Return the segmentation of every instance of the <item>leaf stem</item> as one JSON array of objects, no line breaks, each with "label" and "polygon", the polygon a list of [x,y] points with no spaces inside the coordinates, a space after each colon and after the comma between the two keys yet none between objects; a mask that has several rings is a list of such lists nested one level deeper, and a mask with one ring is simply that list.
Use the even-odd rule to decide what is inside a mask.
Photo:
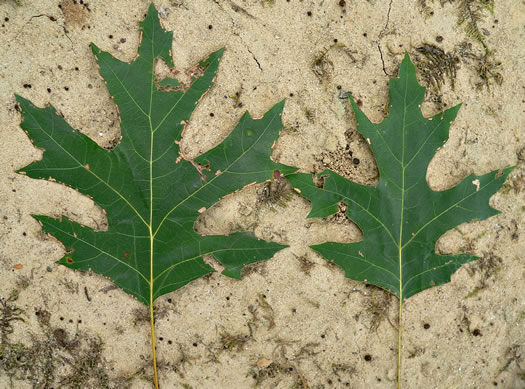
[{"label": "leaf stem", "polygon": [[400,296],[399,306],[398,321],[398,353],[397,374],[397,389],[401,389],[401,363],[402,341],[402,308],[403,304],[402,300],[402,296]]},{"label": "leaf stem", "polygon": [[159,389],[158,383],[157,364],[156,360],[155,333],[154,312],[154,308],[152,298],[152,294],[150,297],[150,307],[149,305],[150,313],[150,318],[151,334],[152,356],[153,363],[154,381],[155,389]]},{"label": "leaf stem", "polygon": [[159,389],[158,382],[157,364],[156,357],[156,341],[155,332],[154,309],[154,305],[153,286],[154,282],[153,273],[153,253],[154,243],[151,226],[150,226],[149,230],[150,236],[150,289],[149,304],[150,318],[151,336],[152,358],[154,377],[154,383],[155,389]]}]

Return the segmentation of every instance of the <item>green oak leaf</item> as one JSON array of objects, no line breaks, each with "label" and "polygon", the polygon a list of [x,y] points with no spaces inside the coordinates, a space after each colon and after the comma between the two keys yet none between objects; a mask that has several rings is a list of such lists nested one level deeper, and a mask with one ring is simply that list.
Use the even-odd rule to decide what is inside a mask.
[{"label": "green oak leaf", "polygon": [[399,320],[401,324],[401,308],[404,300],[424,290],[450,281],[451,275],[463,264],[478,258],[469,254],[439,255],[435,252],[435,245],[441,235],[462,223],[485,219],[500,212],[489,206],[489,198],[499,189],[512,168],[496,171],[480,176],[470,175],[455,187],[444,191],[434,191],[429,188],[426,179],[428,165],[439,147],[448,139],[449,125],[456,118],[460,105],[453,107],[428,119],[422,116],[420,105],[423,101],[425,89],[418,84],[414,67],[407,54],[402,62],[398,78],[391,79],[389,88],[390,108],[388,117],[378,124],[373,124],[349,97],[358,123],[357,129],[367,140],[376,159],[380,175],[378,183],[374,186],[365,186],[350,181],[330,170],[320,173],[318,177],[324,177],[324,184],[322,188],[315,187],[310,174],[294,174],[288,178],[293,186],[300,189],[302,195],[311,201],[313,207],[308,217],[326,217],[338,211],[337,202],[344,201],[347,206],[347,216],[359,226],[363,234],[363,240],[355,243],[342,243],[328,242],[311,247],[324,257],[340,266],[348,278],[373,284],[394,294],[400,299]]},{"label": "green oak leaf", "polygon": [[277,169],[286,174],[296,170],[270,160],[272,146],[282,128],[281,115],[285,102],[278,103],[259,120],[252,119],[248,113],[244,114],[231,134],[219,145],[192,161],[182,158],[179,147],[184,125],[189,119],[199,100],[212,86],[223,50],[217,51],[201,62],[190,85],[184,85],[172,79],[156,80],[154,70],[156,61],[161,59],[171,66],[172,33],[161,28],[155,7],[151,5],[145,19],[140,25],[142,39],[136,59],[130,63],[123,62],[92,45],[102,76],[119,110],[121,122],[122,140],[111,152],[100,147],[91,139],[70,127],[53,107],[39,108],[17,95],[23,118],[21,125],[36,146],[44,151],[43,159],[18,170],[32,178],[52,179],[67,185],[92,198],[107,213],[107,231],[95,231],[63,217],[58,219],[40,215],[34,217],[41,222],[44,231],[62,242],[67,253],[58,262],[72,269],[91,270],[109,278],[122,289],[150,307],[153,340],[153,303],[159,296],[177,290],[190,282],[215,271],[202,260],[204,255],[209,254],[226,267],[222,274],[239,279],[242,266],[270,258],[285,245],[259,240],[250,232],[233,233],[228,236],[201,236],[194,231],[194,223],[201,209],[210,207],[224,196],[250,183],[265,181]]}]

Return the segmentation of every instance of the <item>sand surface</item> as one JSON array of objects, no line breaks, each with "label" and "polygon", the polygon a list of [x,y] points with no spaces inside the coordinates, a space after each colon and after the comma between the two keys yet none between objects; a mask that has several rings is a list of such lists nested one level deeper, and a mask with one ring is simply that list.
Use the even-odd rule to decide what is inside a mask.
[{"label": "sand surface", "polygon": [[[182,150],[192,158],[215,146],[229,133],[245,110],[258,117],[285,97],[284,128],[274,150],[274,159],[309,172],[330,168],[361,184],[374,184],[378,172],[365,140],[356,132],[354,114],[340,93],[351,90],[372,122],[384,119],[389,76],[395,76],[405,51],[421,66],[427,58],[416,49],[431,44],[449,53],[463,51],[455,75],[446,74],[439,90],[419,69],[420,82],[429,88],[422,110],[427,117],[462,101],[462,107],[450,130],[450,139],[431,162],[427,178],[433,190],[449,189],[471,173],[481,174],[517,164],[502,190],[493,196],[490,203],[502,213],[490,219],[459,226],[442,237],[437,245],[441,253],[468,252],[482,259],[462,267],[448,284],[424,291],[404,303],[403,356],[403,388],[525,388],[525,120],[525,6],[522,1],[500,0],[478,25],[486,45],[493,53],[488,81],[479,76],[484,47],[457,25],[459,0],[443,5],[427,0],[426,10],[409,0],[319,0],[156,0],[164,28],[174,31],[173,52],[176,69],[184,70],[217,49],[226,48],[214,87],[202,100],[187,128]],[[52,104],[72,126],[106,147],[120,136],[118,113],[99,75],[89,42],[125,61],[134,59],[139,41],[138,24],[147,10],[148,1],[3,0],[0,6],[0,286],[3,353],[0,357],[0,388],[151,388],[149,324],[145,307],[99,275],[76,272],[53,263],[65,254],[60,244],[42,235],[40,226],[30,214],[63,215],[93,228],[105,221],[102,213],[91,200],[59,184],[27,178],[14,172],[42,156],[19,127],[20,115],[15,106],[15,92],[41,106]],[[359,241],[361,231],[342,215],[324,220],[306,219],[311,204],[297,194],[282,205],[257,206],[255,186],[226,199],[204,215],[200,232],[229,233],[234,226],[253,230],[259,237],[290,245],[272,259],[245,269],[242,282],[215,274],[157,299],[157,340],[161,388],[396,388],[398,299],[379,289],[346,279],[342,271],[307,247],[328,240]],[[7,322],[7,316],[24,319]]]}]

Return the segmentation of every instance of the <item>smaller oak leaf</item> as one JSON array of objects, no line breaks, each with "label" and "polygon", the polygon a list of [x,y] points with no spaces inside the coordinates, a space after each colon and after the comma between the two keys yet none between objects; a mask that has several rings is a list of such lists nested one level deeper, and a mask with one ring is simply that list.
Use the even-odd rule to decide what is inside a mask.
[{"label": "smaller oak leaf", "polygon": [[327,259],[339,265],[348,278],[372,284],[394,293],[401,301],[421,291],[450,281],[450,277],[461,265],[478,258],[469,254],[439,255],[434,251],[437,240],[447,231],[462,223],[485,219],[500,212],[489,206],[489,199],[500,187],[513,167],[479,176],[470,175],[456,186],[448,190],[438,192],[430,189],[426,180],[427,167],[437,150],[448,139],[449,125],[456,118],[460,105],[453,107],[428,119],[422,116],[420,105],[423,101],[425,89],[418,84],[415,69],[407,54],[402,62],[398,79],[391,79],[389,93],[391,103],[388,117],[378,124],[372,123],[349,96],[358,124],[357,129],[367,140],[376,159],[380,175],[379,182],[374,186],[365,186],[350,181],[330,170],[323,171],[318,177],[324,177],[324,188],[316,188],[309,174],[295,174],[289,177],[291,184],[300,190],[302,195],[312,201],[312,209],[308,217],[325,217],[337,212],[339,202],[344,201],[347,206],[347,214],[363,231],[363,240],[356,243],[339,243],[329,242],[311,247]]}]

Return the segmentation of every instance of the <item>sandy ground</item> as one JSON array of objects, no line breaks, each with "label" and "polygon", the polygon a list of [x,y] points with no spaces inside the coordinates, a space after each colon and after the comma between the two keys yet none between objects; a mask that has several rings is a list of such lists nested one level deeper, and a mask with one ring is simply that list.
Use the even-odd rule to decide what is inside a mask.
[{"label": "sandy ground", "polygon": [[[148,2],[47,0],[15,2],[0,1],[0,281],[1,313],[24,319],[1,323],[6,330],[3,340],[20,358],[0,354],[0,388],[81,387],[151,388],[149,329],[144,306],[100,276],[76,272],[54,264],[63,254],[60,245],[42,236],[40,227],[30,214],[64,215],[93,227],[104,218],[91,201],[62,186],[17,175],[14,171],[41,157],[20,127],[13,94],[18,93],[40,106],[52,103],[71,125],[106,146],[119,136],[119,119],[88,46],[90,42],[126,61],[134,58],[138,43],[138,25],[148,6]],[[226,47],[215,86],[198,107],[188,128],[183,150],[192,157],[206,151],[226,136],[246,109],[257,117],[285,97],[284,129],[273,153],[276,160],[314,172],[329,167],[360,183],[373,184],[377,171],[366,143],[356,132],[350,106],[340,98],[341,91],[351,91],[373,122],[383,119],[389,75],[395,75],[405,51],[421,64],[426,58],[416,50],[427,42],[450,52],[463,47],[480,56],[484,48],[457,26],[459,1],[443,5],[427,0],[427,14],[412,1],[168,0],[155,2],[165,28],[174,31],[173,53],[176,69],[186,69],[215,50]],[[241,282],[215,274],[158,299],[157,326],[160,379],[162,388],[395,388],[398,300],[381,290],[346,279],[341,272],[307,247],[331,238],[349,242],[360,238],[359,230],[343,217],[326,220],[305,219],[311,205],[296,195],[283,204],[257,208],[254,186],[228,199],[205,215],[208,231],[229,232],[233,221],[254,230],[258,236],[290,245],[269,261],[247,268]],[[492,69],[504,78],[501,87],[492,77],[489,88],[482,86],[475,59],[463,56],[452,87],[447,74],[440,90],[430,89],[423,110],[426,116],[462,101],[463,105],[450,131],[450,139],[429,165],[428,181],[436,191],[451,187],[467,175],[517,165],[502,191],[493,196],[490,204],[503,212],[489,220],[463,225],[445,235],[437,244],[442,253],[469,252],[482,258],[461,268],[448,284],[422,292],[406,301],[404,308],[403,388],[525,388],[525,188],[524,177],[525,141],[525,6],[522,1],[500,0],[479,24],[485,41],[502,65]]]}]

